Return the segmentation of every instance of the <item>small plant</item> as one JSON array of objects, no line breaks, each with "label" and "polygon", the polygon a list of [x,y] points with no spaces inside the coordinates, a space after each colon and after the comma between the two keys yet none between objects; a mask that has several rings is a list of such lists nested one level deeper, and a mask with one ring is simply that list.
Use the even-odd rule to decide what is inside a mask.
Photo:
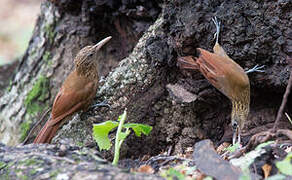
[{"label": "small plant", "polygon": [[[167,180],[171,180],[176,179],[180,180],[193,179],[197,168],[196,166],[188,166],[189,161],[184,161],[183,164],[177,165],[168,169],[162,170],[160,174],[160,176],[161,176]],[[209,180],[205,178],[204,178],[204,180]]]},{"label": "small plant", "polygon": [[231,152],[231,153],[236,151],[240,146],[240,144],[238,143],[234,144],[229,145],[227,148],[224,148],[224,152],[225,151]]},{"label": "small plant", "polygon": [[[120,148],[123,142],[130,133],[132,128],[136,136],[140,137],[142,133],[145,135],[149,135],[152,129],[152,127],[148,125],[135,123],[130,123],[124,124],[127,114],[126,109],[123,114],[119,116],[118,121],[107,121],[102,123],[96,124],[93,125],[93,136],[98,145],[100,149],[101,150],[106,149],[104,150],[108,150],[111,148],[112,144],[108,136],[111,130],[112,131],[114,128],[118,127],[116,134],[115,142],[114,159],[112,163],[113,165],[117,165],[118,164]],[[125,129],[124,131],[122,130]]]},{"label": "small plant", "polygon": [[177,170],[173,168],[169,168],[169,169],[165,171],[160,175],[163,177],[168,180],[171,180],[175,178],[179,180],[184,180],[186,177],[183,173],[178,170]]},{"label": "small plant", "polygon": [[292,167],[291,163],[292,157],[292,152],[289,152],[284,160],[277,162],[276,161],[276,166],[282,174],[283,174],[287,175],[292,176]]}]

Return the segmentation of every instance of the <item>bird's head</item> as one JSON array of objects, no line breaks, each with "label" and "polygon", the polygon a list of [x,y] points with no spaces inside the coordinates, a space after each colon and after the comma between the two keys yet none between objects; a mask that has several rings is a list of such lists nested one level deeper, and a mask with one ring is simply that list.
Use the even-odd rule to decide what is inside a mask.
[{"label": "bird's head", "polygon": [[78,73],[83,74],[89,73],[91,69],[97,70],[98,66],[98,62],[96,57],[97,53],[112,37],[110,36],[102,40],[96,44],[95,45],[87,46],[81,49],[76,56],[74,60],[75,67]]}]

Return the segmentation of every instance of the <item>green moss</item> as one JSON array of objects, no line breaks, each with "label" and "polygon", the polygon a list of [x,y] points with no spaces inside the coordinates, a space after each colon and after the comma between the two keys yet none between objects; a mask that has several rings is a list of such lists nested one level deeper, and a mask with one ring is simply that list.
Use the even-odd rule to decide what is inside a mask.
[{"label": "green moss", "polygon": [[12,86],[12,79],[11,81],[10,79],[9,84],[7,87],[6,91],[9,92],[11,90]]},{"label": "green moss", "polygon": [[37,170],[35,169],[31,169],[29,172],[30,175],[35,175],[37,172]]},{"label": "green moss", "polygon": [[37,164],[42,164],[43,162],[43,161],[35,159],[26,159],[18,162],[20,166],[21,165],[29,166]]},{"label": "green moss", "polygon": [[11,161],[7,163],[4,164],[6,164],[3,168],[3,163],[5,163],[0,161],[0,164],[2,164],[2,168],[0,165],[1,172],[0,170],[0,179],[3,180],[8,180],[15,179],[15,177],[12,177],[11,174],[11,169],[13,168],[9,168],[14,165],[14,162],[11,162]]},{"label": "green moss", "polygon": [[19,168],[15,169],[14,171],[17,178],[15,179],[23,180],[27,180],[28,178],[28,176],[23,173],[25,173],[23,169]]},{"label": "green moss", "polygon": [[0,169],[2,169],[6,167],[7,165],[7,164],[1,161],[0,162]]},{"label": "green moss", "polygon": [[34,49],[30,51],[30,56],[31,56],[35,55],[37,51],[35,50],[37,49]]},{"label": "green moss", "polygon": [[29,179],[28,176],[24,175],[19,175],[18,178],[22,180],[28,180]]},{"label": "green moss", "polygon": [[80,141],[79,141],[75,143],[77,144],[75,145],[82,147],[84,146],[84,143]]},{"label": "green moss", "polygon": [[20,128],[21,134],[20,140],[21,142],[25,139],[28,134],[29,131],[32,124],[33,123],[29,120],[27,120],[27,121],[20,124]]},{"label": "green moss", "polygon": [[44,107],[46,105],[41,105],[43,104],[39,102],[43,102],[48,96],[49,90],[48,91],[49,82],[48,78],[45,77],[41,75],[37,81],[35,83],[30,91],[27,95],[25,99],[24,104],[26,107],[28,114],[35,114],[36,112],[40,112]]},{"label": "green moss", "polygon": [[58,175],[59,173],[59,171],[58,170],[50,172],[50,178],[52,178],[52,179]]},{"label": "green moss", "polygon": [[72,160],[73,158],[75,162],[78,163],[81,161],[79,156],[75,154],[72,154]]},{"label": "green moss", "polygon": [[46,24],[44,28],[45,34],[46,32],[46,37],[47,37],[50,43],[53,43],[55,35],[54,29],[54,25],[52,24]]},{"label": "green moss", "polygon": [[0,177],[0,179],[3,180],[8,180],[12,179],[9,174],[10,174],[10,171],[7,169],[3,175],[1,172]]},{"label": "green moss", "polygon": [[45,62],[47,65],[51,65],[52,63],[51,57],[51,53],[48,51],[46,51],[43,56],[42,58]]}]

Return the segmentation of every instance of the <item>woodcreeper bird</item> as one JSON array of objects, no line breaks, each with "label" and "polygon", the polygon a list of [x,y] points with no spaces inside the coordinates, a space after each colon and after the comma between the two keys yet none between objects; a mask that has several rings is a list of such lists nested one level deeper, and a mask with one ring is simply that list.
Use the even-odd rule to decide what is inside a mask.
[{"label": "woodcreeper bird", "polygon": [[73,61],[75,66],[72,72],[68,75],[58,93],[55,98],[52,109],[51,115],[49,119],[38,134],[33,143],[50,143],[52,139],[55,135],[58,129],[64,122],[66,117],[72,114],[81,110],[86,111],[92,102],[96,94],[98,86],[98,63],[96,59],[96,54],[99,49],[111,39],[111,37],[107,37],[95,45],[91,46],[87,46],[80,50]]},{"label": "woodcreeper bird", "polygon": [[231,100],[232,106],[231,119],[231,123],[233,131],[233,136],[232,141],[234,145],[237,138],[237,143],[240,143],[240,134],[249,113],[250,99],[250,86],[249,79],[246,73],[255,72],[264,72],[261,70],[264,66],[259,66],[257,65],[253,68],[245,72],[241,66],[239,65],[228,56],[222,47],[218,43],[220,28],[220,22],[218,22],[216,17],[212,19],[216,27],[216,32],[213,37],[216,38],[216,42],[213,48],[214,54],[208,51],[197,47],[197,49],[199,56],[194,58],[191,56],[187,56],[178,58],[178,65],[183,69],[198,69],[209,82]]}]

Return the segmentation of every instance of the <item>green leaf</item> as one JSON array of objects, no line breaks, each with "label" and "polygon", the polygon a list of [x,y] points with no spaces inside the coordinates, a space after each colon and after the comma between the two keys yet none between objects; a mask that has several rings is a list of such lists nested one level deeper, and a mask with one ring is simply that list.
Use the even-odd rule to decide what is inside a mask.
[{"label": "green leaf", "polygon": [[130,131],[126,131],[128,132],[120,132],[120,136],[119,137],[120,139],[118,140],[122,140],[126,139],[126,138],[130,133]]},{"label": "green leaf", "polygon": [[208,176],[203,179],[204,180],[212,180],[214,179],[210,176]]},{"label": "green leaf", "polygon": [[292,176],[292,166],[291,162],[292,158],[292,152],[289,152],[285,158],[284,160],[277,162],[276,161],[276,166],[279,170],[282,173],[286,175],[288,175]]},{"label": "green leaf", "polygon": [[184,180],[185,178],[184,174],[182,174],[182,173],[178,171],[173,168],[170,168],[167,172],[167,176],[174,177],[175,177],[180,180]]},{"label": "green leaf", "polygon": [[239,148],[240,144],[237,142],[236,144],[232,145],[230,145],[226,148],[224,148],[224,151],[233,152],[237,151],[235,150]]},{"label": "green leaf", "polygon": [[116,128],[118,126],[118,122],[112,121],[108,121],[98,124],[94,124],[93,127],[93,136],[98,145],[100,149],[101,150],[106,149],[104,150],[109,150],[112,145],[108,137],[109,132],[114,128]]},{"label": "green leaf", "polygon": [[283,180],[287,177],[285,175],[281,174],[278,174],[271,176],[266,179],[267,180]]},{"label": "green leaf", "polygon": [[242,169],[242,173],[240,177],[239,176],[239,180],[251,180],[251,177],[250,172],[248,168],[244,168],[246,169]]},{"label": "green leaf", "polygon": [[149,135],[152,129],[152,126],[147,125],[143,124],[133,123],[128,123],[123,126],[125,128],[129,128],[133,129],[133,132],[134,130],[136,136],[140,137],[142,132],[145,135]]}]

